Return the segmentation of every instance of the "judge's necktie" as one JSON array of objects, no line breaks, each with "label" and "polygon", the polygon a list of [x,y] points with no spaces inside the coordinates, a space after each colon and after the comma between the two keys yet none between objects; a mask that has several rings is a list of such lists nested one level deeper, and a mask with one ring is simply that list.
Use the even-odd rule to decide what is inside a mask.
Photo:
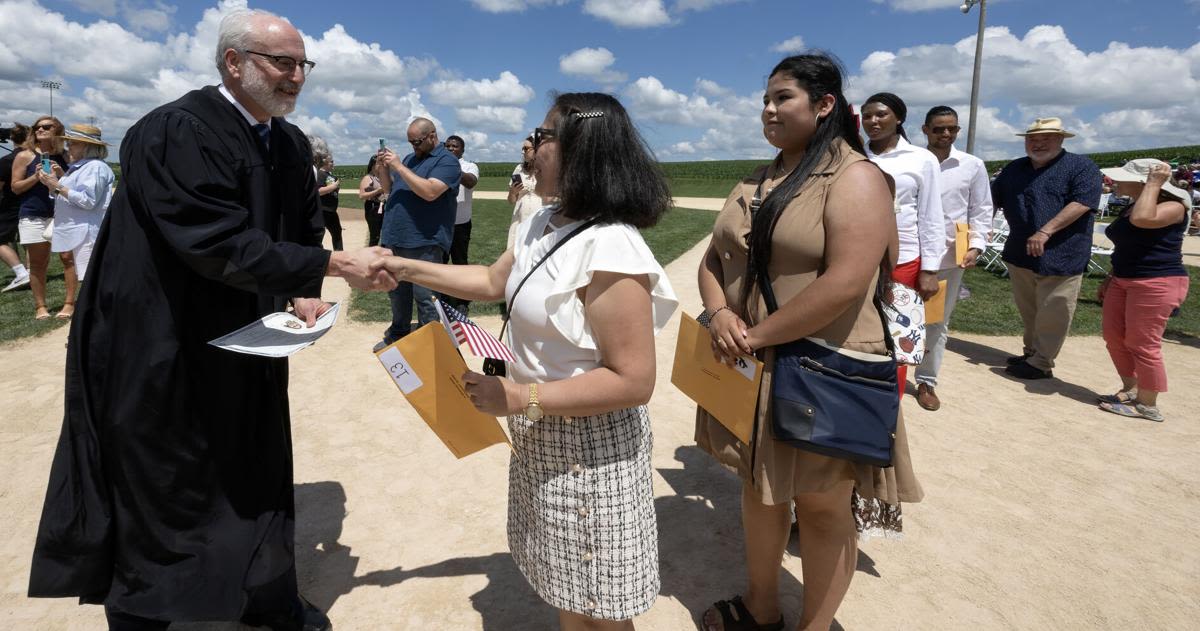
[{"label": "judge's necktie", "polygon": [[255,131],[256,131],[264,148],[269,151],[270,139],[270,127],[264,123],[260,123],[253,126]]}]

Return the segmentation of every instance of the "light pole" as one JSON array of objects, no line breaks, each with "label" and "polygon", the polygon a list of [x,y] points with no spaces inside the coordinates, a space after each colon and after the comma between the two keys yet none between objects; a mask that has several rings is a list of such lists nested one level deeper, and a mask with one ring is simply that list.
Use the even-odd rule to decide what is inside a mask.
[{"label": "light pole", "polygon": [[63,83],[55,81],[42,81],[41,86],[48,89],[50,92],[50,116],[53,116],[53,92],[56,90],[61,89]]},{"label": "light pole", "polygon": [[976,130],[982,54],[987,0],[965,0],[959,9],[966,15],[974,5],[979,5],[979,21],[974,62],[970,110],[970,117],[966,152],[973,155]]}]

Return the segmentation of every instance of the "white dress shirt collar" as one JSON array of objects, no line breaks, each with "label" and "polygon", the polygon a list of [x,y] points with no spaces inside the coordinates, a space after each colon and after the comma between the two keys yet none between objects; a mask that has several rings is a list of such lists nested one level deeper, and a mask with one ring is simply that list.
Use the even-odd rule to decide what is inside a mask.
[{"label": "white dress shirt collar", "polygon": [[[252,127],[256,125],[264,123],[264,121],[259,121],[231,94],[223,83],[218,86],[219,92],[231,103],[235,106],[245,119]],[[265,122],[270,129],[272,126],[272,119],[268,118]]]},{"label": "white dress shirt collar", "polygon": [[870,142],[865,143],[866,154],[868,158],[873,158],[877,156],[885,156],[913,149],[913,145],[902,136],[898,136],[896,146],[892,149],[881,154],[877,154],[873,152],[870,146]]}]

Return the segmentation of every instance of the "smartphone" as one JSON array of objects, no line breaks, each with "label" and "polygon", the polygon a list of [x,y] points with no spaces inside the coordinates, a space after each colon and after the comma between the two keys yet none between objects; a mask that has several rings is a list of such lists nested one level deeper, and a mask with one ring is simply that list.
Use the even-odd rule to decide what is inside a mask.
[{"label": "smartphone", "polygon": [[383,138],[379,138],[379,149],[382,150],[386,148],[386,140]]},{"label": "smartphone", "polygon": [[43,171],[47,174],[51,174],[52,170],[51,161],[49,157],[44,155],[42,158],[42,167]]},{"label": "smartphone", "polygon": [[521,184],[522,180],[520,174],[514,173],[511,178],[511,182],[510,186],[515,186]]}]

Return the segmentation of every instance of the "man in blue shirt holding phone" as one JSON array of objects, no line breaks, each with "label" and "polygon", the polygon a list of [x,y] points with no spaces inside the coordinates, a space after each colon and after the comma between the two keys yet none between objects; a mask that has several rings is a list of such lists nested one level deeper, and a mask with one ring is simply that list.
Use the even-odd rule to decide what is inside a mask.
[{"label": "man in blue shirt holding phone", "polygon": [[[417,117],[408,125],[407,138],[414,151],[401,160],[391,149],[382,148],[376,158],[388,166],[380,181],[390,193],[387,200],[380,242],[397,256],[441,263],[451,246],[457,207],[457,196],[462,173],[458,159],[439,142],[435,125],[427,118]],[[418,327],[439,319],[432,301],[433,293],[429,289],[402,281],[390,294],[393,321],[374,350],[378,351],[411,332],[412,303],[415,296],[418,312]]]}]

